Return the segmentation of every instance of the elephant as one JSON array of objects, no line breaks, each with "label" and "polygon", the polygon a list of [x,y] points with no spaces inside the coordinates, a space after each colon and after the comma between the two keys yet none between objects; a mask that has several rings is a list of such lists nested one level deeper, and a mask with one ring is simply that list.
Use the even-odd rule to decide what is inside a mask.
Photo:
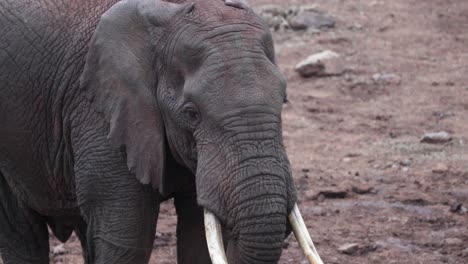
[{"label": "elephant", "polygon": [[297,197],[282,136],[282,106],[287,100],[285,78],[276,65],[273,41],[270,31],[245,0],[80,0],[0,0],[0,252],[4,263],[49,263],[49,228],[60,241],[66,242],[74,231],[82,244],[84,263],[148,263],[152,251],[160,203],[173,198],[177,214],[177,263],[278,263],[285,239],[293,231],[306,252],[312,252],[316,264],[320,262],[296,205]]}]

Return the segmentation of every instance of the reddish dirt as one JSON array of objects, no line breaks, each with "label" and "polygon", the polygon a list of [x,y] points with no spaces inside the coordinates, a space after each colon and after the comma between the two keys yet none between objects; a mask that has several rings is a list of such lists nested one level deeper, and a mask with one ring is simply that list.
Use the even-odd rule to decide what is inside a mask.
[{"label": "reddish dirt", "polygon": [[[293,0],[288,2],[277,0],[257,0],[255,6],[274,3],[283,6],[313,4],[337,20],[336,28],[315,34],[291,31],[275,33],[278,64],[288,80],[289,103],[284,110],[284,135],[299,196],[299,204],[315,244],[325,263],[385,263],[468,264],[468,213],[456,212],[457,203],[468,209],[468,1],[464,0],[372,0],[345,1],[341,0]],[[338,52],[344,57],[348,73],[341,76],[303,79],[293,69],[296,63],[311,54],[328,49]],[[175,235],[175,212],[170,202],[162,206],[158,227],[158,237],[150,263],[167,264],[176,263]],[[54,263],[82,263],[78,240],[74,237],[65,244],[68,254],[53,257]],[[295,239],[291,236],[280,263],[306,263]],[[453,140],[444,144],[428,144],[419,142],[424,132],[443,131],[451,133]],[[372,76],[377,73],[391,73],[401,76],[401,82],[386,85],[373,83]],[[360,248],[353,256],[341,253],[337,248],[348,243],[358,243]],[[51,240],[51,246],[58,245],[57,240]]]}]

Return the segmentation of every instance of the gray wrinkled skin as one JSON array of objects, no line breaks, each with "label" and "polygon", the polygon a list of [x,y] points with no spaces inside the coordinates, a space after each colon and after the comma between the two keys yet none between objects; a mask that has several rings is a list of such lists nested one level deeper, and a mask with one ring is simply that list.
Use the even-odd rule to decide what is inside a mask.
[{"label": "gray wrinkled skin", "polygon": [[74,230],[82,243],[85,263],[147,263],[151,254],[160,202],[174,197],[178,218],[177,229],[178,263],[210,263],[204,235],[203,207],[214,213],[222,223],[229,263],[278,263],[284,238],[290,233],[287,216],[296,200],[289,164],[283,144],[281,125],[282,105],[286,98],[286,83],[275,64],[272,39],[267,27],[251,10],[246,1],[198,0],[189,3],[179,0],[169,3],[152,0],[129,0],[117,3],[113,0],[60,1],[56,0],[0,0],[0,250],[4,263],[48,263],[48,225],[60,241],[66,241]]}]

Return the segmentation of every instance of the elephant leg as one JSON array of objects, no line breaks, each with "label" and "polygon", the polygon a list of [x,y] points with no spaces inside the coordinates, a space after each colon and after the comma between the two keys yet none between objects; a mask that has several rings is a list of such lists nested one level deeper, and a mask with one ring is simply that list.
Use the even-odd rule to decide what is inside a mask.
[{"label": "elephant leg", "polygon": [[46,219],[35,212],[26,207],[14,197],[2,174],[0,173],[0,254],[5,264],[24,264],[28,263],[35,264],[49,264],[49,249],[48,232],[46,223]]},{"label": "elephant leg", "polygon": [[159,196],[150,185],[142,185],[129,171],[119,152],[115,153],[108,149],[97,149],[94,151],[90,151],[87,156],[77,160],[75,167],[77,200],[86,223],[86,235],[81,237],[86,239],[85,247],[88,257],[88,262],[95,264],[119,263],[123,264],[128,263],[134,264],[147,263],[152,251],[157,218],[159,210]]},{"label": "elephant leg", "polygon": [[211,263],[205,235],[203,208],[199,207],[196,200],[196,195],[194,191],[193,193],[181,193],[174,196],[175,204],[177,215],[177,258],[179,264],[207,264]]}]

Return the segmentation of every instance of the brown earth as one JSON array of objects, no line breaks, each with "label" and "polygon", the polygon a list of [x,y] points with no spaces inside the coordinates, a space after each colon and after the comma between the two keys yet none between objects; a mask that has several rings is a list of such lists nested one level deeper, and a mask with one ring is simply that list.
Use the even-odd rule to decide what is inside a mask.
[{"label": "brown earth", "polygon": [[[353,0],[295,0],[287,2],[278,0],[257,0],[255,6],[274,3],[282,6],[314,4],[320,10],[337,20],[336,28],[315,34],[293,31],[282,31],[275,34],[278,63],[288,80],[289,103],[284,110],[284,135],[299,196],[299,204],[315,244],[325,263],[385,263],[468,264],[468,116],[468,1],[464,0]],[[302,79],[292,68],[310,54],[330,49],[344,56],[347,73],[340,76]],[[170,202],[162,206],[158,227],[158,237],[150,263],[167,264],[176,263],[175,235],[175,212]],[[52,257],[54,263],[82,263],[78,240],[74,237],[64,245],[68,253]],[[280,263],[307,263],[292,235],[287,241],[289,245],[284,251]],[[429,144],[419,142],[424,132],[448,131],[454,139],[443,144]],[[376,73],[398,74],[402,81],[388,84],[377,84],[371,78]],[[358,250],[350,255],[339,252],[338,247],[349,243],[358,243]],[[55,240],[51,240],[52,247],[59,243]]]}]

